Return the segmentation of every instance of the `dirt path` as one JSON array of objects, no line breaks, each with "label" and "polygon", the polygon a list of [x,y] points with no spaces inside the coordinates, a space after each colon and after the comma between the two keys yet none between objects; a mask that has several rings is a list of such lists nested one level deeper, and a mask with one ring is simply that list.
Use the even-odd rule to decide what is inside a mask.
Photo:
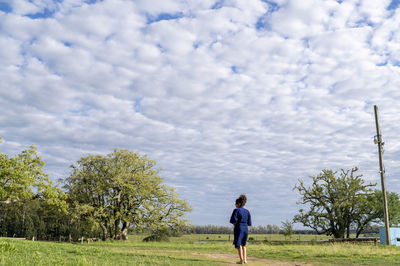
[{"label": "dirt path", "polygon": [[[268,259],[262,258],[253,257],[249,257],[247,258],[248,262],[246,265],[252,266],[250,265],[267,265],[288,266],[312,266],[312,264],[308,264],[302,263],[292,262],[276,261]],[[209,253],[193,252],[192,252],[193,255],[202,256],[204,256],[210,258],[218,259],[221,263],[223,265],[237,265],[238,260],[238,255],[232,254]]]},{"label": "dirt path", "polygon": [[[119,250],[126,249],[130,251],[139,250],[148,251],[153,253],[174,254],[183,254],[187,258],[193,257],[198,258],[205,258],[221,265],[238,265],[237,263],[239,260],[237,254],[217,253],[209,253],[202,251],[181,250],[167,249],[163,249],[157,250],[144,248],[120,247],[115,247],[111,246],[107,248]],[[269,266],[273,265],[280,266],[312,266],[312,264],[274,260],[264,258],[254,257],[248,257],[248,262],[246,265],[250,266],[255,265],[265,265]],[[181,258],[181,256],[178,257]]]}]

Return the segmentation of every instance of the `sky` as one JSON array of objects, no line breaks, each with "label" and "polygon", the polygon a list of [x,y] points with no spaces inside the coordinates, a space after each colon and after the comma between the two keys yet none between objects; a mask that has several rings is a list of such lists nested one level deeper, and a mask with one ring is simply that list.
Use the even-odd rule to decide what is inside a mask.
[{"label": "sky", "polygon": [[385,146],[384,156],[387,190],[400,193],[400,17],[399,0],[270,0],[106,0],[102,1],[64,0],[0,0],[0,134],[3,138],[0,151],[12,155],[35,144],[46,165],[45,170],[54,181],[70,176],[71,165],[85,155],[110,153],[115,148],[132,150],[157,161],[166,184],[175,187],[180,197],[188,201],[194,210],[187,216],[192,224],[228,225],[234,201],[242,193],[246,193],[254,225],[281,224],[282,221],[291,220],[302,206],[297,204],[300,196],[293,188],[300,178],[309,184],[310,176],[317,175],[323,169],[337,170],[358,167],[366,182],[380,182],[377,145],[373,143],[375,134],[374,105],[378,105],[381,130]]}]

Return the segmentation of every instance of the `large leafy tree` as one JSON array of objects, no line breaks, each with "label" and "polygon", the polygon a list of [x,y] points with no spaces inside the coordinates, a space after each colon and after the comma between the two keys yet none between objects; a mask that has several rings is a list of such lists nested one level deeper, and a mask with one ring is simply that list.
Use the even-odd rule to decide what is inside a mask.
[{"label": "large leafy tree", "polygon": [[[400,222],[400,196],[398,193],[394,192],[387,192],[389,221],[391,227],[392,226],[398,226]],[[383,222],[384,217],[383,212],[383,206],[382,201],[383,203],[382,195],[383,197],[382,191],[377,190],[376,193],[377,198],[376,203],[376,208],[378,211],[378,215],[377,215],[380,222]]]},{"label": "large leafy tree", "polygon": [[45,164],[41,159],[36,150],[36,146],[32,145],[27,149],[16,155],[14,157],[10,157],[6,154],[0,153],[0,201],[4,204],[20,202],[25,202],[37,198],[45,199],[47,203],[57,206],[60,211],[66,211],[65,194],[49,180],[48,175],[42,170]]},{"label": "large leafy tree", "polygon": [[129,228],[140,230],[144,228],[151,228],[170,227],[176,228],[185,222],[182,218],[185,212],[190,211],[190,208],[185,201],[179,199],[176,193],[170,188],[162,184],[163,179],[158,176],[159,170],[155,168],[156,162],[131,151],[115,149],[112,153],[105,156],[101,155],[83,157],[73,166],[71,175],[66,181],[66,188],[69,193],[73,214],[77,222],[91,219],[102,228],[102,238],[112,237],[116,239],[127,239],[127,233]]},{"label": "large leafy tree", "polygon": [[[395,192],[391,192],[387,191],[388,212],[389,216],[389,226],[397,226],[400,221],[400,198],[399,194]],[[373,218],[375,223],[379,224],[380,223],[384,223],[383,199],[383,193],[379,190],[375,190],[372,196],[369,197],[369,201],[372,206],[372,210],[370,214]]]},{"label": "large leafy tree", "polygon": [[174,188],[170,188],[164,185],[160,185],[156,190],[153,199],[147,201],[143,206],[143,220],[147,228],[155,231],[159,231],[163,229],[168,228],[172,231],[178,232],[186,230],[187,226],[187,220],[183,219],[185,213],[191,209],[186,201],[179,199],[176,193]]},{"label": "large leafy tree", "polygon": [[[383,199],[382,191],[376,189],[372,194],[368,194],[367,196],[362,198],[363,203],[358,206],[364,206],[364,212],[358,212],[358,215],[354,215],[353,224],[352,224],[356,234],[356,237],[358,237],[364,229],[373,226],[382,225],[384,222]],[[392,192],[387,192],[388,209],[389,217],[389,226],[396,226],[399,224],[400,216],[400,198],[398,193]]]},{"label": "large leafy tree", "polygon": [[107,230],[110,222],[110,216],[107,207],[109,203],[109,181],[106,175],[107,169],[106,159],[102,156],[99,155],[95,156],[89,156],[81,158],[76,164],[72,166],[72,174],[66,181],[66,188],[69,196],[68,198],[71,209],[71,223],[82,230],[77,234],[87,233],[92,231],[96,231],[96,227],[101,227],[104,240],[107,236],[108,232]]},{"label": "large leafy tree", "polygon": [[310,227],[321,234],[332,235],[336,238],[344,238],[345,235],[349,237],[351,227],[354,225],[357,232],[361,232],[363,228],[375,219],[374,215],[370,215],[374,207],[369,200],[374,194],[372,188],[377,184],[366,184],[360,175],[356,173],[359,168],[355,167],[349,170],[341,170],[339,174],[331,170],[323,170],[320,174],[311,177],[312,181],[311,186],[307,187],[301,179],[295,187],[299,192],[301,196],[299,203],[305,205],[307,209],[300,209],[299,214],[295,216],[294,221],[302,223],[305,226]]},{"label": "large leafy tree", "polygon": [[[0,153],[0,209],[1,233],[5,235],[32,236],[37,236],[38,232],[39,224],[47,223],[48,226],[41,226],[45,229],[39,233],[43,236],[50,235],[54,236],[60,232],[56,220],[67,213],[66,195],[49,180],[48,175],[42,170],[45,164],[37,153],[35,145],[33,145],[27,149],[12,157],[4,153]],[[46,215],[37,213],[46,207]],[[51,227],[56,228],[51,232],[47,229]],[[51,222],[55,222],[50,226]]]}]

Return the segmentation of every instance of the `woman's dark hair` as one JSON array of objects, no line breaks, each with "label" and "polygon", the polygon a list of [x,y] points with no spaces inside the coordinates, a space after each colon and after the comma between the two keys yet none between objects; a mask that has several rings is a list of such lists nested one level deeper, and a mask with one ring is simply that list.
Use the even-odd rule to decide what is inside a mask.
[{"label": "woman's dark hair", "polygon": [[236,198],[236,204],[240,205],[238,206],[240,207],[244,207],[247,201],[247,197],[243,194],[241,194],[237,200]]}]

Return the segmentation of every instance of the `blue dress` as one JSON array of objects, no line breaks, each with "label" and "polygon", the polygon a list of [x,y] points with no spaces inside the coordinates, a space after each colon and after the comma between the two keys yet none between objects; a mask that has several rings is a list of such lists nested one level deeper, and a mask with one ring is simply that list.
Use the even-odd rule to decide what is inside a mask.
[{"label": "blue dress", "polygon": [[235,246],[237,249],[240,245],[245,246],[247,241],[248,235],[248,226],[251,226],[252,224],[250,212],[247,209],[243,208],[236,208],[235,210],[234,208],[232,215],[230,219],[230,223],[234,224],[234,239],[233,243]]}]

